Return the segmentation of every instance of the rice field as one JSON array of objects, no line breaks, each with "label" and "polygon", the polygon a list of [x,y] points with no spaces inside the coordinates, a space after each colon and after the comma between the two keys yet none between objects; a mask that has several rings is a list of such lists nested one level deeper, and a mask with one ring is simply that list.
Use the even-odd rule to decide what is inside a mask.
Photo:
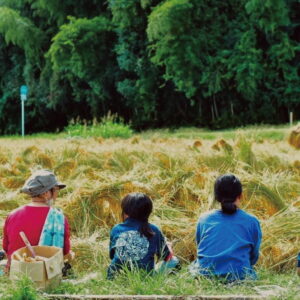
[{"label": "rice field", "polygon": [[261,221],[263,236],[259,266],[272,272],[280,272],[289,271],[295,268],[296,255],[299,251],[300,225],[300,151],[288,143],[289,128],[283,129],[284,137],[279,139],[259,138],[259,130],[250,132],[242,131],[233,134],[204,139],[195,135],[181,137],[155,134],[137,135],[127,139],[79,138],[37,138],[16,139],[0,138],[0,221],[1,229],[5,217],[13,209],[28,202],[27,196],[19,193],[20,188],[33,170],[40,168],[53,169],[59,179],[67,184],[67,188],[60,192],[56,205],[62,208],[67,216],[72,230],[72,246],[76,253],[75,270],[84,273],[91,272],[108,264],[108,241],[110,228],[120,221],[120,199],[129,192],[145,192],[154,200],[154,211],[150,221],[160,226],[167,237],[173,244],[174,252],[184,262],[188,263],[195,259],[196,250],[194,238],[197,219],[201,213],[218,206],[214,203],[212,192],[215,178],[221,174],[231,172],[238,176],[243,183],[244,193],[242,201],[244,209],[258,217]]}]

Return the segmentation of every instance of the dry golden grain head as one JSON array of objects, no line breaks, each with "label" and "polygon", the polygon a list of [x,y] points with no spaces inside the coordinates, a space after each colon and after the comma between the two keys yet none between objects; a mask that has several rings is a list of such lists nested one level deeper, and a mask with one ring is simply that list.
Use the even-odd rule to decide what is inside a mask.
[{"label": "dry golden grain head", "polygon": [[216,144],[213,144],[211,148],[214,150],[219,151],[220,151],[220,148],[218,142],[214,143]]},{"label": "dry golden grain head", "polygon": [[204,187],[206,183],[206,177],[204,175],[197,173],[193,176],[193,178],[192,179],[196,185],[200,188],[204,188]]},{"label": "dry golden grain head", "polygon": [[94,137],[94,140],[100,144],[101,144],[105,141],[104,138],[100,137]]},{"label": "dry golden grain head", "polygon": [[81,272],[82,271],[86,272],[99,269],[101,264],[103,268],[103,262],[108,261],[108,239],[100,241],[102,242],[96,241],[91,241],[87,239],[75,239],[72,244],[72,250],[75,254],[75,259],[72,263],[72,265],[77,272]]},{"label": "dry golden grain head", "polygon": [[25,179],[21,176],[11,176],[13,177],[9,177],[2,180],[4,186],[9,189],[16,189],[22,187],[25,181]]},{"label": "dry golden grain head", "polygon": [[52,158],[48,155],[44,153],[40,152],[41,153],[37,153],[35,158],[35,162],[43,167],[48,169],[52,169],[54,164],[54,162]]},{"label": "dry golden grain head", "polygon": [[217,142],[219,146],[219,147],[223,149],[225,152],[230,153],[233,151],[233,147],[223,139],[221,139]]},{"label": "dry golden grain head", "polygon": [[200,148],[202,146],[202,142],[200,140],[196,140],[195,142],[194,140],[193,147],[196,148]]},{"label": "dry golden grain head", "polygon": [[172,166],[172,159],[166,154],[161,152],[157,152],[155,153],[154,154],[154,155],[157,159],[160,166],[166,169],[170,169]]},{"label": "dry golden grain head", "polygon": [[29,160],[27,159],[32,159],[32,157],[36,154],[40,152],[40,149],[37,147],[33,145],[33,146],[28,147],[23,151],[21,155],[23,159]]},{"label": "dry golden grain head", "polygon": [[0,201],[0,210],[12,210],[20,206],[20,203],[16,200],[3,200],[5,201]]},{"label": "dry golden grain head", "polygon": [[72,159],[69,159],[62,162],[54,168],[54,173],[63,179],[64,179],[68,178],[72,173],[77,165],[76,160]]},{"label": "dry golden grain head", "polygon": [[9,157],[5,154],[6,153],[0,152],[0,164],[5,164],[9,162]]},{"label": "dry golden grain head", "polygon": [[140,141],[140,137],[138,136],[134,136],[131,140],[131,144],[138,144]]},{"label": "dry golden grain head", "polygon": [[298,126],[298,127],[292,130],[289,136],[288,140],[290,145],[291,145],[297,149],[300,149],[300,126]]},{"label": "dry golden grain head", "polygon": [[295,160],[297,161],[294,161],[293,166],[298,169],[300,169],[300,161],[299,160]]}]

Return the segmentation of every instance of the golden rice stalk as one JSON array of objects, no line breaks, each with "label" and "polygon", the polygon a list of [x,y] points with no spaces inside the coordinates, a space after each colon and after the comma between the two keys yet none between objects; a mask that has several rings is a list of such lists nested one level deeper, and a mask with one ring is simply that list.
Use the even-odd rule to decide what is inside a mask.
[{"label": "golden rice stalk", "polygon": [[0,164],[5,164],[9,162],[9,158],[7,154],[7,153],[4,152],[3,149],[0,149]]},{"label": "golden rice stalk", "polygon": [[124,172],[126,172],[132,169],[134,164],[134,160],[133,159],[129,154],[129,153],[124,150],[120,150],[113,153],[113,156],[109,159],[108,164],[110,167],[111,168],[117,171]]},{"label": "golden rice stalk", "polygon": [[97,180],[101,178],[97,173],[95,169],[87,165],[81,165],[77,167],[70,179],[74,180],[79,177],[83,178],[81,177],[87,178],[91,180]]},{"label": "golden rice stalk", "polygon": [[223,139],[218,140],[215,144],[213,144],[211,148],[215,150],[220,151],[222,148],[225,153],[230,154],[233,152],[233,147]]},{"label": "golden rice stalk", "polygon": [[34,160],[35,162],[43,167],[51,170],[53,167],[54,163],[52,158],[48,155],[44,153],[40,152],[41,153],[37,153],[35,158]]},{"label": "golden rice stalk", "polygon": [[115,183],[110,185],[106,184],[95,186],[91,186],[91,185],[75,190],[70,197],[70,200],[63,203],[64,211],[68,215],[71,226],[73,228],[78,232],[93,232],[100,226],[110,226],[120,221],[120,205],[121,193],[123,189],[123,183]]},{"label": "golden rice stalk", "polygon": [[247,167],[255,167],[256,165],[256,159],[255,155],[252,150],[252,142],[245,137],[244,135],[240,134],[237,139],[236,146],[239,152],[237,156],[238,159],[247,164]]},{"label": "golden rice stalk", "polygon": [[69,159],[62,162],[54,168],[54,172],[63,179],[65,179],[69,177],[72,173],[77,165],[75,160],[74,160]]},{"label": "golden rice stalk", "polygon": [[12,189],[16,189],[22,187],[25,181],[24,177],[22,176],[13,176],[3,179],[3,185],[7,188]]},{"label": "golden rice stalk", "polygon": [[94,137],[94,140],[98,142],[100,144],[101,144],[106,140],[104,138],[100,137]]},{"label": "golden rice stalk", "polygon": [[195,142],[194,140],[193,147],[194,148],[200,148],[202,146],[202,142],[200,140],[196,140]]},{"label": "golden rice stalk", "polygon": [[39,148],[35,146],[29,146],[31,147],[27,147],[21,154],[21,156],[22,160],[26,163],[30,163],[33,159],[34,161],[35,156],[39,153],[41,152]]},{"label": "golden rice stalk", "polygon": [[259,181],[254,179],[255,180],[246,181],[244,182],[245,190],[245,195],[246,193],[249,199],[254,195],[255,197],[260,196],[262,196],[270,204],[278,210],[276,211],[278,211],[285,208],[286,204],[284,200],[279,193],[275,190],[275,191],[271,188]]},{"label": "golden rice stalk", "polygon": [[175,163],[173,159],[166,154],[161,152],[156,152],[155,151],[154,156],[157,160],[158,163],[161,168],[167,169],[171,169],[174,165]]},{"label": "golden rice stalk", "polygon": [[131,144],[138,144],[140,141],[140,137],[138,136],[134,136],[131,140]]},{"label": "golden rice stalk", "polygon": [[300,161],[299,160],[296,160],[296,162],[295,160],[293,164],[294,168],[295,168],[300,170]]},{"label": "golden rice stalk", "polygon": [[0,201],[0,210],[7,210],[9,211],[14,209],[20,206],[19,202],[17,200],[11,199],[12,200]]},{"label": "golden rice stalk", "polygon": [[279,271],[289,269],[295,266],[296,256],[299,251],[299,243],[300,239],[299,235],[300,229],[300,208],[290,204],[288,208],[279,212],[268,219],[262,222],[263,238],[261,249],[262,256],[261,254],[260,264],[268,268],[274,269]]},{"label": "golden rice stalk", "polygon": [[103,264],[108,261],[108,246],[109,242],[108,239],[100,241],[94,240],[92,235],[91,237],[83,239],[74,239],[72,242],[72,249],[75,253],[75,259],[72,263],[72,265],[77,272],[82,272],[82,271],[86,272],[96,270],[103,268]]},{"label": "golden rice stalk", "polygon": [[299,126],[295,128],[291,131],[291,132],[288,139],[289,144],[297,149],[300,149],[300,126]]}]

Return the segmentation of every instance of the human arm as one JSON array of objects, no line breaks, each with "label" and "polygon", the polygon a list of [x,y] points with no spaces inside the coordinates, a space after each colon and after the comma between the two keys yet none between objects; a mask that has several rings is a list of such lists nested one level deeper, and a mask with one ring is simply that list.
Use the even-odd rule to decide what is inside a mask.
[{"label": "human arm", "polygon": [[251,265],[255,265],[259,257],[259,252],[262,236],[262,234],[259,222],[257,219],[253,227],[253,245],[252,249],[250,253],[250,261]]},{"label": "human arm", "polygon": [[163,259],[161,260],[167,261],[171,259],[173,255],[171,248],[166,241],[166,239],[159,229],[157,232],[155,232],[157,240],[157,249],[156,254],[158,258],[159,259]]},{"label": "human arm", "polygon": [[200,221],[199,221],[196,228],[196,241],[197,247],[200,243],[201,239],[201,225]]},{"label": "human arm", "polygon": [[110,233],[109,251],[109,256],[111,260],[114,258],[115,252],[116,234],[116,232],[115,228],[113,228]]}]

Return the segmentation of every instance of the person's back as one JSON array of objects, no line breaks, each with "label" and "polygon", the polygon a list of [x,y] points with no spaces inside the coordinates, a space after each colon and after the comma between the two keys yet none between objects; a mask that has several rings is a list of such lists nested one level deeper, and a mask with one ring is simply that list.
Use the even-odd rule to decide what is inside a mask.
[{"label": "person's back", "polygon": [[205,275],[228,276],[235,277],[240,280],[248,276],[255,277],[255,273],[252,266],[256,263],[259,253],[260,227],[257,219],[242,210],[238,209],[235,214],[224,214],[221,210],[217,210],[205,214],[200,217],[197,228],[197,242],[198,246],[197,255],[199,265],[201,269],[200,273]]},{"label": "person's back", "polygon": [[142,269],[148,272],[152,271],[154,268],[154,257],[165,260],[164,269],[174,268],[178,266],[178,262],[177,258],[173,257],[164,237],[158,227],[152,224],[148,223],[148,218],[152,211],[152,201],[147,195],[140,193],[131,193],[124,197],[121,204],[122,210],[123,223],[114,226],[110,235],[110,253],[111,263],[108,269],[108,278],[113,279],[116,273],[121,269],[125,267],[129,269],[136,268]]},{"label": "person's back", "polygon": [[140,233],[139,229],[141,225],[141,221],[131,218],[127,218],[124,222],[115,226],[111,232],[111,237],[110,256],[112,260],[112,265],[117,266],[125,265],[137,267],[145,270],[149,272],[154,269],[154,258],[156,254],[160,258],[166,258],[170,253],[163,236],[160,230],[154,224],[148,224],[154,234],[152,237],[148,238]]},{"label": "person's back", "polygon": [[197,240],[197,261],[191,268],[192,273],[201,274],[207,276],[215,276],[223,278],[229,281],[240,279],[250,278],[254,279],[256,276],[253,266],[257,261],[259,254],[259,249],[261,241],[261,232],[259,222],[255,217],[238,208],[242,197],[242,186],[238,178],[231,174],[227,174],[218,177],[215,183],[214,188],[215,199],[221,204],[221,210],[217,210],[201,215],[197,225],[196,242]]},{"label": "person's back", "polygon": [[50,208],[51,207],[37,207],[33,206],[25,205],[13,211],[7,218],[5,222],[4,229],[5,229],[4,234],[3,246],[7,253],[8,257],[16,250],[25,246],[24,243],[19,234],[22,230],[24,232],[32,245],[38,245],[38,244],[43,227]]},{"label": "person's back", "polygon": [[31,244],[34,245],[55,246],[63,248],[64,255],[70,253],[70,239],[69,226],[66,218],[60,210],[51,207],[57,196],[59,189],[64,188],[65,185],[57,181],[56,177],[51,171],[45,170],[39,170],[32,174],[25,183],[21,191],[27,194],[31,197],[31,202],[27,205],[21,207],[10,213],[5,222],[3,232],[3,249],[6,253],[8,258],[8,269],[10,264],[10,255],[16,250],[25,246],[20,236],[20,232],[24,232]]}]

